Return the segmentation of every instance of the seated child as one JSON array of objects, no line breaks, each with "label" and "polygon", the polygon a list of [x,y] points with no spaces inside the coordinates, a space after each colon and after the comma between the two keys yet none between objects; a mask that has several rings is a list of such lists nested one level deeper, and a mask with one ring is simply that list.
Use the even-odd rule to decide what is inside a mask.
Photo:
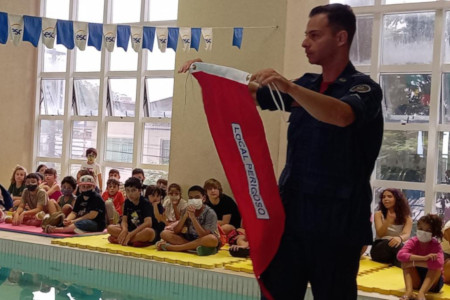
[{"label": "seated child", "polygon": [[61,191],[63,195],[59,197],[58,201],[57,202],[57,211],[62,211],[66,217],[71,213],[75,204],[76,200],[74,193],[77,186],[75,178],[71,176],[65,176],[61,182]]},{"label": "seated child", "polygon": [[[444,261],[443,252],[440,243],[436,238],[442,238],[442,221],[438,215],[429,214],[420,218],[417,224],[417,230],[416,237],[409,239],[398,253],[397,258],[402,264],[405,283],[405,293],[401,299],[412,299],[425,300],[425,294],[429,291],[437,294],[441,289],[443,285],[443,280],[442,273]],[[413,289],[419,289],[417,297],[413,297]]]},{"label": "seated child", "polygon": [[[223,193],[221,184],[218,180],[211,178],[204,183],[204,189],[207,194],[207,199],[206,204],[214,210],[216,214],[218,219],[218,223],[221,227],[222,231],[227,234],[234,228],[241,228],[241,217],[237,205],[233,199],[227,195]],[[234,227],[228,226],[230,225]]]},{"label": "seated child", "polygon": [[[215,254],[221,246],[218,228],[217,217],[214,211],[208,206],[204,204],[205,198],[205,192],[201,187],[195,186],[189,189],[189,198],[188,205],[186,210],[173,230],[165,230],[161,233],[161,237],[164,241],[157,242],[157,249],[167,251],[183,251],[196,250],[197,254],[201,256]],[[182,228],[187,225],[187,232],[182,234]]]},{"label": "seated child", "polygon": [[119,186],[119,190],[122,194],[124,197],[125,200],[126,196],[124,185],[120,180],[120,174],[119,170],[115,169],[110,169],[108,179],[115,179],[120,182]]},{"label": "seated child", "polygon": [[145,180],[145,174],[142,168],[136,168],[132,170],[132,177],[138,178],[141,182],[142,186],[142,190],[143,194],[144,194],[147,187],[148,186],[144,184]]},{"label": "seated child", "polygon": [[145,195],[145,196],[151,204],[153,208],[153,213],[158,222],[164,224],[163,228],[164,230],[165,224],[164,209],[161,203],[161,201],[163,197],[163,190],[158,187],[155,185],[150,185],[146,188]]},{"label": "seated child", "polygon": [[13,201],[8,191],[0,184],[0,223],[5,221],[6,216],[6,212],[4,211],[7,211],[13,207]]},{"label": "seated child", "polygon": [[168,181],[165,179],[160,178],[160,179],[157,180],[156,186],[162,190],[163,191],[162,198],[164,199],[166,197],[167,193],[167,187]]},{"label": "seated child", "polygon": [[11,183],[8,189],[9,194],[12,196],[13,202],[13,206],[16,208],[20,205],[22,194],[25,188],[25,178],[27,174],[27,173],[24,167],[18,165],[14,170],[11,179]]},{"label": "seated child", "polygon": [[120,191],[119,192],[119,188],[120,182],[115,179],[108,179],[107,184],[106,191],[102,195],[102,197],[105,202],[106,213],[108,225],[113,224],[117,224],[119,221],[119,219],[122,215],[122,209],[125,201],[124,197]]},{"label": "seated child", "polygon": [[449,245],[450,237],[450,221],[447,221],[442,230],[443,236],[443,238],[441,244],[444,254],[444,274],[443,272],[444,278],[444,283],[449,284],[450,284],[450,243]]},{"label": "seated child", "polygon": [[44,173],[47,168],[48,167],[44,164],[41,164],[37,167],[36,172],[37,173],[39,173],[43,175],[44,177]]},{"label": "seated child", "polygon": [[[89,175],[93,177],[94,177],[93,172],[85,169],[82,169],[77,172],[77,182],[80,182],[80,178],[85,175]],[[79,190],[79,186],[77,185],[74,195],[77,197],[82,193]],[[100,191],[98,187],[96,185],[95,187],[95,192],[100,193]]]},{"label": "seated child", "polygon": [[245,229],[241,228],[237,228],[239,229],[233,229],[227,236],[227,241],[230,246],[229,249],[230,256],[231,255],[235,257],[249,257],[250,255],[250,250],[249,243],[246,236]]},{"label": "seated child", "polygon": [[108,225],[107,230],[110,235],[108,239],[111,243],[117,243],[125,246],[144,247],[149,245],[159,239],[160,233],[162,227],[155,217],[153,211],[149,202],[141,195],[142,191],[142,183],[138,178],[132,177],[125,182],[125,186],[127,197],[125,201],[122,220],[120,225]]},{"label": "seated child", "polygon": [[45,181],[40,184],[40,188],[44,189],[49,197],[49,199],[51,199],[55,201],[55,202],[58,201],[59,197],[62,195],[60,187],[56,180],[57,178],[57,174],[56,170],[52,168],[49,168],[45,170],[44,175]]},{"label": "seated child", "polygon": [[165,198],[162,205],[164,209],[163,219],[168,228],[165,229],[171,229],[175,226],[177,221],[179,220],[181,215],[185,210],[187,206],[187,201],[181,198],[181,188],[177,183],[172,183],[168,189],[168,197]]},{"label": "seated child", "polygon": [[39,183],[39,178],[37,174],[31,173],[26,176],[25,183],[26,188],[23,192],[21,202],[17,209],[14,213],[12,219],[12,223],[15,227],[21,224],[39,226],[41,225],[41,221],[35,216],[42,211],[47,212],[48,210],[47,204],[48,202],[48,197],[45,191],[39,188],[38,181]]},{"label": "seated child", "polygon": [[95,190],[95,181],[93,177],[89,175],[85,175],[80,178],[79,186],[80,194],[77,198],[72,212],[64,219],[63,223],[64,227],[56,227],[48,224],[44,229],[44,232],[49,233],[73,233],[96,232],[102,232],[105,228],[105,205],[103,200],[99,194]]}]

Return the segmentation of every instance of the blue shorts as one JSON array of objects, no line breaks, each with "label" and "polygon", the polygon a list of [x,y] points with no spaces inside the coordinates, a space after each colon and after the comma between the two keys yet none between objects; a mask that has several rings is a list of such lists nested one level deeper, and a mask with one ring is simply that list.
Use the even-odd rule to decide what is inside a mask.
[{"label": "blue shorts", "polygon": [[92,220],[81,220],[74,223],[75,227],[83,231],[91,232],[95,232],[99,231],[99,228],[98,223]]},{"label": "blue shorts", "polygon": [[[429,291],[435,293],[439,293],[443,286],[443,284],[444,284],[442,275],[441,275],[437,283],[432,287],[431,287]],[[417,271],[420,278],[421,282],[420,284],[422,285],[425,278],[429,269],[422,267],[415,267]]]}]

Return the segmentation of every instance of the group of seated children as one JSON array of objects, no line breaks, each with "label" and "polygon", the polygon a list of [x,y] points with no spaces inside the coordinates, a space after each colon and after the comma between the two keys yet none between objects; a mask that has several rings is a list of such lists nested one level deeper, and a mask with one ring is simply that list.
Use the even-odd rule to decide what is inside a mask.
[{"label": "group of seated children", "polygon": [[[450,283],[450,254],[444,262],[444,249],[450,249],[448,242],[450,238],[450,220],[443,228],[441,219],[438,215],[430,214],[421,217],[417,223],[416,236],[410,238],[413,223],[407,199],[399,189],[385,189],[381,194],[378,209],[375,213],[374,218],[376,234],[376,238],[372,246],[370,253],[372,260],[379,262],[392,264],[401,267],[403,271],[405,286],[405,294],[399,299],[416,299],[423,300],[427,291],[436,293],[440,291],[444,283]],[[417,290],[416,295],[413,290]]]},{"label": "group of seated children", "polygon": [[159,179],[156,185],[145,186],[143,182],[145,178],[143,169],[135,168],[130,178],[122,186],[119,170],[110,169],[105,191],[100,195],[101,176],[100,167],[95,161],[97,153],[95,149],[89,148],[86,152],[87,161],[77,174],[77,180],[71,176],[64,177],[59,186],[56,170],[41,164],[35,173],[27,174],[23,167],[17,166],[12,175],[9,193],[2,187],[6,196],[0,197],[0,203],[5,211],[12,208],[13,215],[4,221],[17,225],[23,224],[28,225],[41,226],[46,233],[69,233],[100,232],[107,228],[110,242],[130,246],[146,246],[162,239],[157,246],[158,250],[177,251],[193,251],[201,255],[208,255],[216,252],[224,243],[229,243],[231,256],[249,257],[249,247],[244,230],[241,225],[241,218],[236,204],[232,198],[224,194],[220,182],[214,179],[209,179],[204,183],[204,187],[196,186],[191,187],[188,192],[188,200],[183,199],[180,185],[173,183],[167,187],[167,180]]}]

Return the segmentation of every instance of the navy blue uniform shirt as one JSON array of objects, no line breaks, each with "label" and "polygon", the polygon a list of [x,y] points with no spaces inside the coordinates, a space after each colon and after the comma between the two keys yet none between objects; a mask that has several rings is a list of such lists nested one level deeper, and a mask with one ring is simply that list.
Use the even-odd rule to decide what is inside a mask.
[{"label": "navy blue uniform shirt", "polygon": [[[368,76],[357,71],[350,62],[336,80],[329,85],[324,94],[338,99],[350,105],[355,115],[355,122],[345,127],[341,127],[322,122],[313,117],[287,94],[282,94],[285,106],[290,112],[286,164],[279,180],[280,193],[289,219],[291,215],[296,215],[295,219],[303,217],[316,224],[307,233],[312,234],[316,233],[325,234],[330,227],[323,223],[330,223],[337,236],[342,237],[356,230],[355,242],[364,244],[371,243],[372,239],[370,220],[370,204],[372,197],[370,177],[382,143],[383,127],[383,119],[381,106],[382,94],[381,87]],[[319,92],[323,75],[308,73],[293,82],[308,89]],[[277,110],[267,87],[258,89],[257,100],[262,109]],[[317,197],[317,201],[309,203],[307,206],[286,208],[286,202],[295,201],[295,198],[303,199]],[[335,211],[335,216],[331,213],[324,214],[322,219],[316,214],[321,201],[327,203],[321,207]],[[291,226],[287,221],[287,227]]]}]

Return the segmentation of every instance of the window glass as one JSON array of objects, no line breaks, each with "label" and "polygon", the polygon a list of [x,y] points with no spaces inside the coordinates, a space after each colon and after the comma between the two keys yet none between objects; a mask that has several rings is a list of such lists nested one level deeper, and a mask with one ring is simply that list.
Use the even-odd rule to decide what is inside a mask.
[{"label": "window glass", "polygon": [[350,52],[350,58],[352,62],[356,65],[369,65],[371,60],[372,34],[373,20],[373,16],[357,16],[357,28],[352,44]]},{"label": "window glass", "polygon": [[172,114],[172,104],[173,98],[174,78],[147,78],[146,81],[147,103],[144,102],[144,110],[146,110],[147,116],[153,117],[170,118]]},{"label": "window glass", "polygon": [[439,118],[441,123],[447,124],[450,123],[450,73],[444,73],[442,76],[442,87],[440,111],[440,116]]},{"label": "window glass", "polygon": [[112,23],[123,23],[140,22],[140,16],[141,0],[112,0]]},{"label": "window glass", "polygon": [[383,98],[385,111],[384,114],[386,122],[407,123],[419,123],[428,122],[429,117],[431,82],[431,75],[427,74],[383,74],[381,77],[381,84],[383,91]]},{"label": "window glass", "polygon": [[107,122],[106,147],[106,151],[105,160],[110,161],[122,162],[127,163],[131,163],[133,158],[134,129],[134,123],[130,122]]},{"label": "window glass", "polygon": [[78,0],[78,13],[77,20],[79,21],[95,23],[103,23],[104,0]]},{"label": "window glass", "polygon": [[450,40],[450,11],[447,11],[445,14],[445,28],[444,47],[444,63],[450,63],[450,44],[449,46]]},{"label": "window glass", "polygon": [[66,71],[67,49],[63,46],[55,43],[55,47],[52,49],[48,49],[48,48],[44,46],[44,50],[43,71],[46,72],[64,72]]},{"label": "window glass", "polygon": [[168,177],[168,173],[167,171],[157,170],[143,169],[145,176],[144,184],[149,185],[156,185],[157,180],[162,178],[163,179],[167,179]]},{"label": "window glass", "polygon": [[62,149],[62,144],[63,140],[62,136],[63,128],[63,120],[41,120],[39,128],[39,156],[44,157],[61,157]]},{"label": "window glass", "polygon": [[155,40],[155,44],[153,48],[153,52],[148,52],[147,70],[174,70],[175,66],[175,52],[171,49],[167,49],[165,53],[163,53],[158,49],[156,38]]},{"label": "window glass", "polygon": [[74,102],[72,106],[72,111],[74,115],[87,116],[98,116],[99,95],[100,81],[99,79],[74,79]]},{"label": "window glass", "polygon": [[382,53],[381,52],[382,63],[386,65],[409,64],[429,64],[432,60],[434,32],[434,26],[435,12],[426,12],[424,13],[417,13],[399,14],[385,15],[383,20]]},{"label": "window glass", "polygon": [[125,183],[126,180],[132,176],[132,170],[131,168],[119,167],[109,167],[107,166],[105,171],[105,175],[103,176],[105,179],[105,185],[103,186],[106,186],[106,182],[109,178],[109,173],[111,169],[115,169],[119,171],[120,177],[120,182]]},{"label": "window glass", "polygon": [[81,166],[81,164],[71,164],[70,167],[70,176],[74,177],[78,182],[77,174],[79,170],[80,172]]},{"label": "window glass", "polygon": [[169,164],[170,142],[171,123],[146,123],[145,125],[144,132],[143,155],[142,159],[144,164]]},{"label": "window glass", "polygon": [[411,3],[430,2],[437,1],[435,0],[384,0],[383,3],[386,4],[394,4]]},{"label": "window glass", "polygon": [[113,52],[110,53],[110,71],[137,71],[138,53],[133,50],[131,45],[131,41],[129,41],[128,47],[127,51],[120,47],[115,47]]},{"label": "window glass", "polygon": [[48,18],[68,20],[69,18],[69,5],[70,1],[68,0],[46,0],[46,3],[44,16]]},{"label": "window glass", "polygon": [[136,88],[136,79],[109,79],[109,101],[107,105],[108,116],[122,116],[135,117]]},{"label": "window glass", "polygon": [[64,113],[65,86],[65,80],[42,79],[41,84],[41,90],[40,115],[63,115]]},{"label": "window glass", "polygon": [[446,193],[441,192],[437,193],[436,192],[435,203],[436,213],[441,217],[444,223],[445,223],[450,220],[450,193]]},{"label": "window glass", "polygon": [[97,121],[74,121],[72,124],[71,149],[71,158],[80,158],[85,159],[86,150],[89,148],[97,148]]},{"label": "window glass", "polygon": [[425,178],[426,164],[428,137],[428,133],[423,131],[400,131],[384,130],[383,143],[376,164],[376,178],[383,180],[418,182],[424,182]]},{"label": "window glass", "polygon": [[338,3],[347,4],[351,6],[367,6],[374,5],[374,0],[331,0],[330,3]]},{"label": "window glass", "polygon": [[150,0],[149,11],[149,17],[150,21],[176,20],[177,18],[178,4],[178,0]]},{"label": "window glass", "polygon": [[97,51],[94,47],[87,47],[83,52],[76,47],[75,54],[75,71],[80,72],[99,72],[101,67],[101,51]]}]

